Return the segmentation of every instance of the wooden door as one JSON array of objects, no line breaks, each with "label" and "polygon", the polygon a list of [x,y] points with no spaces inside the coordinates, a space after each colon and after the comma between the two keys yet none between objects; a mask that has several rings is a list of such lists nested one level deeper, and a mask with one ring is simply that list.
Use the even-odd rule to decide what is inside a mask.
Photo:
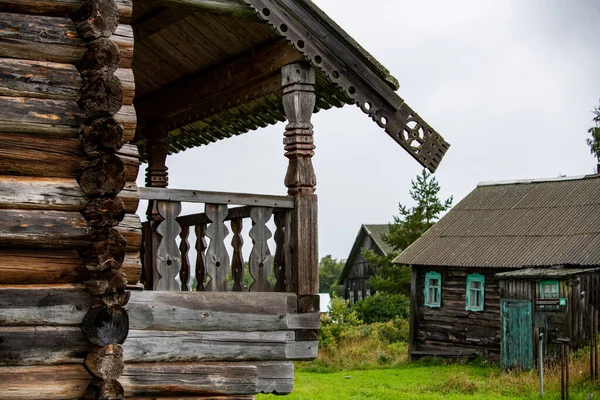
[{"label": "wooden door", "polygon": [[501,367],[505,369],[508,368],[517,368],[523,370],[527,370],[532,368],[533,364],[532,330],[532,306],[530,301],[526,300],[515,300],[501,299],[502,340],[501,343]]}]

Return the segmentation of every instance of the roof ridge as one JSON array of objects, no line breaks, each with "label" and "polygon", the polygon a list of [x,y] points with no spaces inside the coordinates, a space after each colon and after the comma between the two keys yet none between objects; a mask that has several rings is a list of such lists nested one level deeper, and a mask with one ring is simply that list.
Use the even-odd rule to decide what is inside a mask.
[{"label": "roof ridge", "polygon": [[485,181],[478,183],[477,187],[486,186],[495,186],[515,184],[524,184],[537,183],[548,182],[567,181],[589,179],[600,178],[600,174],[587,174],[589,175],[566,176],[532,179],[518,179],[514,180],[494,181]]}]

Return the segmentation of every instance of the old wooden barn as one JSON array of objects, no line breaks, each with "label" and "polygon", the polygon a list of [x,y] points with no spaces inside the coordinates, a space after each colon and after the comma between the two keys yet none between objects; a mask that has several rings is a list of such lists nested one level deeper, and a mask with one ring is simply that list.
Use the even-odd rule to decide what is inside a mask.
[{"label": "old wooden barn", "polygon": [[544,356],[552,358],[557,354],[557,339],[568,339],[575,350],[588,342],[597,323],[597,311],[600,304],[600,175],[481,184],[395,259],[395,263],[412,266],[410,345],[410,357],[432,356],[465,356],[480,355],[499,361],[506,367],[531,368],[536,355],[539,334],[544,333]]},{"label": "old wooden barn", "polygon": [[[316,358],[319,321],[316,180],[311,160],[314,153],[311,114],[320,110],[354,103],[421,164],[434,171],[449,145],[395,93],[399,83],[372,57],[309,0],[0,0],[0,397],[7,399],[227,398],[248,399],[261,392],[289,393],[293,383],[293,360]],[[286,119],[283,155],[290,160],[281,196],[237,193],[219,193],[168,189],[167,155],[230,137]],[[181,215],[181,202],[204,203],[204,213]],[[149,199],[148,221],[143,228],[136,211],[139,199]],[[147,160],[146,189],[135,186],[140,160]],[[244,274],[252,277],[249,288],[242,287]],[[242,241],[252,244],[250,253],[244,255]]]},{"label": "old wooden barn", "polygon": [[388,224],[362,224],[358,233],[337,284],[344,286],[344,298],[349,300],[351,305],[360,300],[372,294],[369,280],[374,274],[373,268],[363,254],[365,250],[371,251],[380,256],[387,255],[393,253],[393,248],[383,240],[383,236],[388,234]]}]

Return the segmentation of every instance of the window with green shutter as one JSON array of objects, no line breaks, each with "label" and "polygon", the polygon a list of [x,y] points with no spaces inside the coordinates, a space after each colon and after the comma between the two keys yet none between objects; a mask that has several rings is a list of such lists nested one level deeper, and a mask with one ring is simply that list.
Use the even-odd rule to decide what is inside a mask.
[{"label": "window with green shutter", "polygon": [[484,307],[485,280],[484,276],[476,273],[467,275],[466,296],[466,310],[473,311],[483,311]]},{"label": "window with green shutter", "polygon": [[555,299],[559,298],[559,282],[556,280],[550,280],[546,281],[540,281],[540,298],[545,299]]},{"label": "window with green shutter", "polygon": [[426,273],[425,278],[425,288],[424,292],[425,298],[425,305],[429,307],[440,307],[441,303],[441,275],[435,271],[431,271]]}]

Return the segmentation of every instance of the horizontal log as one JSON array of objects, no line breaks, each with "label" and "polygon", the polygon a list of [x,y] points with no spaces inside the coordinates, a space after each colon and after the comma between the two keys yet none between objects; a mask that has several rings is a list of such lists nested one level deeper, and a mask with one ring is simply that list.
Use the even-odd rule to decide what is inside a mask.
[{"label": "horizontal log", "polygon": [[[45,135],[27,135],[11,133],[0,133],[0,174],[7,175],[17,175],[41,177],[73,178],[80,179],[84,166],[88,164],[88,160],[84,157],[79,140],[74,138],[57,137]],[[130,182],[135,181],[139,168],[139,162],[136,157],[137,147],[131,144],[126,144],[117,152],[117,156],[122,160],[125,166],[125,179]]]},{"label": "horizontal log", "polygon": [[141,277],[142,270],[142,266],[139,252],[126,252],[124,261],[122,265],[121,270],[125,275],[127,279],[128,285],[134,285],[138,283]]},{"label": "horizontal log", "polygon": [[294,196],[286,196],[255,194],[224,192],[219,192],[192,190],[157,188],[144,187],[139,189],[139,194],[140,198],[150,200],[177,201],[195,203],[226,204],[237,205],[258,206],[284,208],[294,208]]},{"label": "horizontal log", "polygon": [[[87,201],[76,180],[67,178],[45,178],[14,176],[0,176],[0,208],[4,209],[9,208],[46,210],[80,211],[84,207]],[[132,196],[132,191],[127,191],[127,196]],[[129,202],[130,209],[133,206],[132,199]]]},{"label": "horizontal log", "polygon": [[0,96],[25,97],[71,100],[76,100],[78,92],[82,83],[80,73],[74,65],[70,64],[24,60],[5,58],[0,58]]},{"label": "horizontal log", "polygon": [[[81,0],[0,0],[0,11],[7,12],[27,14],[41,14],[49,16],[54,16],[63,17],[77,10],[81,4]],[[132,0],[114,0],[118,7],[119,19],[120,23],[127,23],[131,20],[132,12]]]},{"label": "horizontal log", "polygon": [[8,97],[2,96],[0,99],[0,132],[19,133],[27,133],[50,134],[59,136],[76,137],[79,129],[79,125],[83,123],[86,118],[75,101],[71,100],[41,99],[25,97]]},{"label": "horizontal log", "polygon": [[[172,400],[199,397],[206,400],[213,399],[231,400],[236,399],[249,399],[253,397],[240,397],[242,387],[248,388],[246,394],[250,396],[259,392],[285,394],[293,389],[293,364],[289,362],[245,362],[241,363],[152,363],[126,364],[124,373],[119,379],[124,388],[128,398],[149,400],[163,397],[158,395],[172,388],[164,397]],[[55,366],[0,367],[0,392],[3,398],[8,400],[25,399],[38,400],[42,398],[47,400],[79,398],[92,379],[83,365],[74,364]],[[208,392],[213,396],[202,395]]]},{"label": "horizontal log", "polygon": [[[272,361],[309,360],[317,357],[318,342],[295,342],[295,333],[291,331],[257,332],[240,332],[222,331],[198,332],[130,330],[127,338],[123,344],[125,363],[145,362],[256,361]],[[0,327],[0,366],[13,365],[70,364],[84,362],[84,358],[90,347],[90,343],[80,328],[67,326],[53,327]]]},{"label": "horizontal log", "polygon": [[288,329],[290,315],[295,311],[296,295],[285,293],[262,293],[206,292],[173,292],[137,291],[132,293],[130,300],[125,308],[129,312],[131,329],[143,330],[188,331],[212,331],[216,330],[247,331],[271,331]]},{"label": "horizontal log", "polygon": [[[0,249],[0,284],[17,285],[37,285],[59,284],[80,283],[90,279],[90,274],[81,261],[79,253],[74,250]],[[141,265],[139,253],[135,252],[129,252],[125,254],[122,270],[126,275],[129,282],[138,282],[141,274]],[[33,321],[29,325],[37,325]],[[76,321],[71,324],[81,323]]]},{"label": "horizontal log", "polygon": [[133,70],[129,68],[118,68],[114,75],[119,79],[122,85],[123,105],[129,106],[133,105],[133,102],[135,94],[135,84]]},{"label": "horizontal log", "polygon": [[[306,316],[294,313],[296,295],[283,293],[171,292],[134,291],[126,308],[130,321],[130,328],[138,330],[182,331],[281,331],[295,329],[317,329],[318,316],[310,314]],[[19,326],[35,326],[48,324],[61,325],[80,325],[91,304],[90,296],[83,284],[66,285],[0,285],[0,324]]]},{"label": "horizontal log", "polygon": [[123,127],[123,142],[130,142],[134,140],[137,123],[137,119],[136,112],[134,106],[130,105],[123,105],[119,112],[114,115],[114,119],[118,121]]},{"label": "horizontal log", "polygon": [[139,251],[141,245],[142,239],[141,221],[140,217],[136,214],[126,214],[124,219],[114,228],[126,239],[127,243],[126,251],[131,252],[135,252]]},{"label": "horizontal log", "polygon": [[[21,209],[76,211],[81,211],[88,201],[74,178],[44,178],[0,175],[0,209],[16,208]],[[137,185],[133,182],[128,182],[125,187],[118,195],[125,205],[126,212],[133,213],[137,210],[139,199],[137,195]]]},{"label": "horizontal log", "polygon": [[79,327],[46,327],[0,327],[0,366],[17,365],[39,365],[43,364],[82,363],[90,347],[90,343]]},{"label": "horizontal log", "polygon": [[83,365],[62,365],[58,366],[0,367],[0,392],[3,398],[8,400],[43,399],[48,400],[71,399],[76,399],[80,398],[88,384],[91,382],[92,378]]},{"label": "horizontal log", "polygon": [[5,284],[48,284],[79,283],[89,278],[89,273],[80,260],[78,252],[74,250],[42,250],[20,249],[0,249],[0,283]]},{"label": "horizontal log", "polygon": [[119,47],[120,53],[120,61],[119,68],[131,68],[133,60],[134,44],[134,35],[132,27],[130,25],[120,24],[115,32],[109,39],[115,43]]},{"label": "horizontal log", "polygon": [[47,61],[71,64],[77,65],[86,50],[84,42],[80,39],[73,23],[69,18],[7,13],[0,13],[0,52],[0,57],[6,57],[30,60]]},{"label": "horizontal log", "polygon": [[79,248],[86,247],[90,242],[91,229],[81,214],[77,212],[63,211],[48,211],[1,209],[0,214],[0,247],[23,247],[46,248]]},{"label": "horizontal log", "polygon": [[62,284],[64,285],[0,285],[0,325],[7,326],[67,325],[79,326],[92,304],[92,298],[83,285]]},{"label": "horizontal log", "polygon": [[134,330],[130,330],[128,337],[123,346],[125,352],[124,357],[126,362],[144,362],[177,361],[185,362],[198,361],[236,361],[247,360],[276,361],[314,359],[317,355],[318,342],[296,342],[294,331],[252,332],[212,331],[197,332]]},{"label": "horizontal log", "polygon": [[123,375],[118,379],[123,385],[129,398],[133,396],[145,395],[162,396],[209,395],[232,395],[258,393],[258,371],[256,366],[236,363],[226,364],[195,364],[170,363],[152,364],[133,364],[127,364]]},{"label": "horizontal log", "polygon": [[260,21],[260,19],[254,10],[242,1],[240,0],[205,0],[201,1],[193,0],[150,0],[150,2],[158,6],[175,8],[197,12],[213,13],[223,15],[227,15],[240,18],[245,18],[256,21]]}]

